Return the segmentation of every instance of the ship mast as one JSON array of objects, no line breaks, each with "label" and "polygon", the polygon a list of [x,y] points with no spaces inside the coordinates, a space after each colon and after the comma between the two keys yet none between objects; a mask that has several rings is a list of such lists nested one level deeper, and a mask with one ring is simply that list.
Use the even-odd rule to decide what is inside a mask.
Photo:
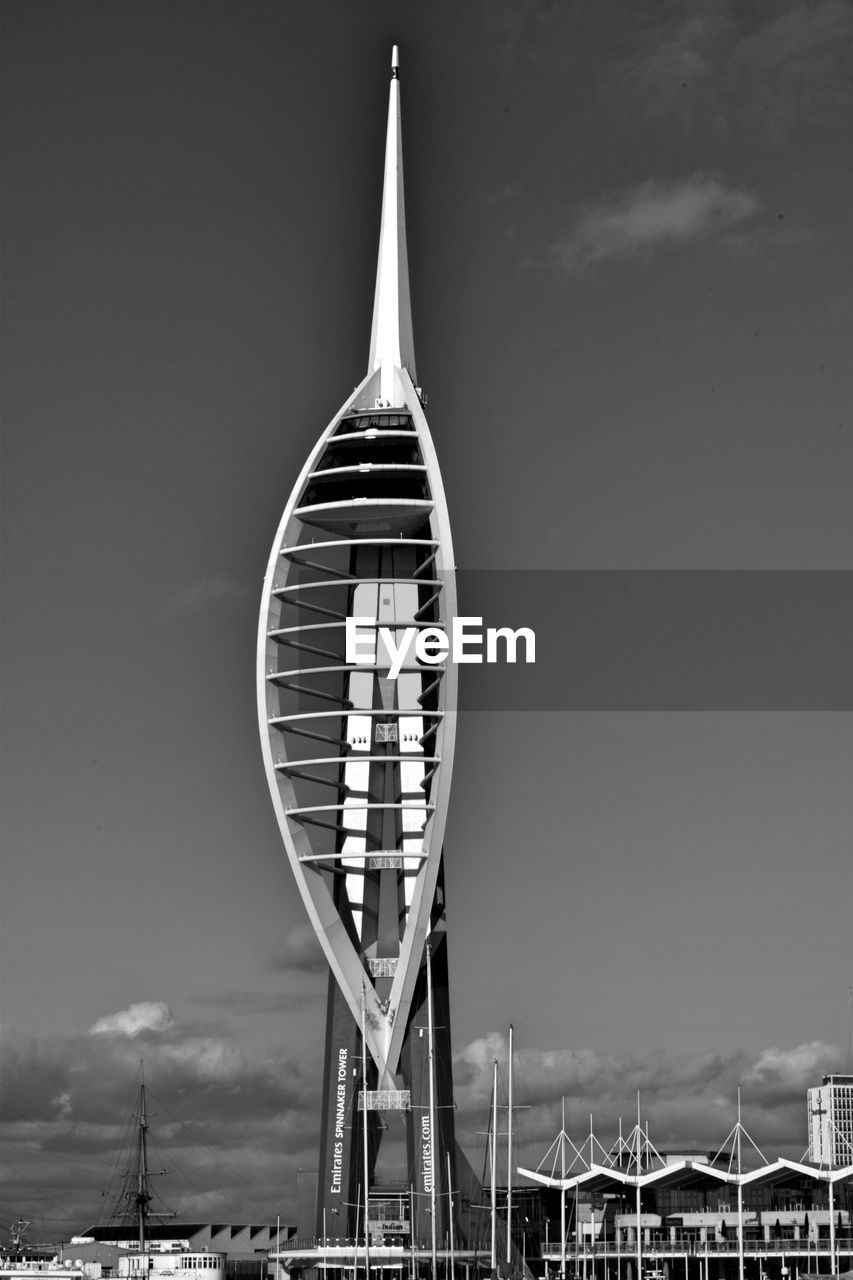
[{"label": "ship mast", "polygon": [[150,1242],[149,1222],[151,1218],[174,1218],[174,1212],[152,1213],[150,1206],[154,1198],[151,1189],[151,1177],[167,1172],[163,1169],[152,1171],[149,1166],[147,1096],[142,1062],[140,1062],[138,1101],[129,1125],[128,1142],[132,1144],[127,1167],[121,1176],[122,1186],[110,1221],[117,1220],[122,1228],[135,1229],[140,1253],[144,1253]]},{"label": "ship mast", "polygon": [[151,1199],[148,1167],[146,1098],[143,1072],[140,1088],[139,1120],[137,1142],[138,1159],[137,1164],[137,1185],[134,1199],[136,1208],[138,1228],[139,1250],[142,1255],[145,1251],[148,1209]]}]

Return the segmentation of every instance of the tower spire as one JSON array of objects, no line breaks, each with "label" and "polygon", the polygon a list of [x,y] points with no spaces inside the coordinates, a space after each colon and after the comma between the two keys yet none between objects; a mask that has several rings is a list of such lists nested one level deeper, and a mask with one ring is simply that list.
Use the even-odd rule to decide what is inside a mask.
[{"label": "tower spire", "polygon": [[381,395],[392,403],[395,399],[393,368],[405,368],[415,384],[416,378],[407,251],[403,178],[398,46],[394,45],[392,54],[380,238],[368,371],[381,370]]}]

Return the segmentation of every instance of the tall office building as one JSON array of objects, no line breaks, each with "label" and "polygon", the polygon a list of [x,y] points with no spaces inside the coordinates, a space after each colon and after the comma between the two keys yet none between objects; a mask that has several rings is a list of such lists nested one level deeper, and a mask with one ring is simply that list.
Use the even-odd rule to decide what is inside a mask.
[{"label": "tall office building", "polygon": [[[412,1205],[416,1238],[449,1231],[447,1181],[456,1178],[442,844],[449,797],[456,716],[456,674],[452,664],[425,665],[408,656],[396,680],[388,676],[388,649],[428,627],[447,626],[455,613],[454,559],[444,490],[415,369],[404,210],[398,59],[393,50],[377,277],[367,373],[322,432],[287,501],[270,556],[261,605],[257,676],[260,731],[267,778],[285,849],[312,925],[329,962],[329,976],[316,1232],[335,1237],[362,1235],[365,1202],[379,1175],[412,1192],[397,1200],[375,1193],[370,1211],[371,1233],[387,1235]],[[346,661],[347,619],[358,617],[364,662]]]},{"label": "tall office building", "polygon": [[808,1155],[810,1160],[825,1166],[853,1165],[853,1075],[830,1074],[823,1077],[822,1085],[807,1089],[807,1100],[809,1143]]}]

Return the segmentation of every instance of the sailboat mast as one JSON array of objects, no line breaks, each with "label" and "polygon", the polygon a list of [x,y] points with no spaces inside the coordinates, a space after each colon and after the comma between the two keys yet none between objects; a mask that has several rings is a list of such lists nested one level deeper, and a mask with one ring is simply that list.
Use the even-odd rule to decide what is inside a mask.
[{"label": "sailboat mast", "polygon": [[362,1027],[363,1097],[363,1141],[364,1155],[363,1166],[364,1188],[365,1274],[365,1280],[370,1280],[369,1231],[369,1157],[368,1138],[369,1134],[368,1123],[367,1055],[366,1022],[366,990],[362,983]]},{"label": "sailboat mast", "polygon": [[565,1099],[563,1096],[562,1101],[561,1153],[561,1242],[560,1265],[560,1280],[565,1280],[566,1274],[566,1235],[567,1231],[566,1220],[566,1188],[565,1184],[566,1172],[566,1156],[565,1145],[566,1141],[565,1122]]},{"label": "sailboat mast", "polygon": [[738,1215],[738,1244],[739,1266],[739,1280],[744,1280],[745,1270],[744,1245],[744,1219],[742,1169],[742,1155],[741,1136],[742,1132],[741,1113],[741,1090],[739,1084],[737,1092],[737,1110],[738,1114],[737,1129]]},{"label": "sailboat mast", "polygon": [[512,1149],[513,1123],[513,1027],[510,1023],[508,1042],[508,1132],[507,1155],[507,1230],[506,1255],[507,1265],[511,1264],[512,1236]]},{"label": "sailboat mast", "polygon": [[436,1184],[438,1168],[437,1161],[435,1122],[434,1074],[434,1018],[431,967],[431,943],[427,940],[426,948],[427,1003],[428,1011],[428,1055],[429,1101],[430,1163],[431,1168],[430,1187],[431,1241],[431,1268],[432,1280],[437,1280],[437,1259]]},{"label": "sailboat mast", "polygon": [[146,1221],[148,1204],[150,1200],[147,1149],[147,1124],[144,1076],[140,1086],[140,1104],[138,1138],[138,1181],[136,1197],[140,1254],[144,1254],[146,1245]]},{"label": "sailboat mast", "polygon": [[491,1272],[494,1277],[497,1272],[497,1130],[497,1084],[498,1064],[496,1059],[494,1062],[493,1075],[491,1143]]},{"label": "sailboat mast", "polygon": [[[636,1154],[635,1163],[635,1170],[637,1178],[636,1189],[636,1208],[637,1274],[639,1278],[643,1276],[642,1227],[642,1198],[640,1178],[642,1174],[642,1156],[641,1137],[642,1139],[640,1094],[638,1090],[637,1097],[637,1123],[635,1131],[636,1135],[634,1146]],[[578,1193],[577,1186],[575,1191],[576,1201],[576,1234],[577,1232],[577,1197]]]}]

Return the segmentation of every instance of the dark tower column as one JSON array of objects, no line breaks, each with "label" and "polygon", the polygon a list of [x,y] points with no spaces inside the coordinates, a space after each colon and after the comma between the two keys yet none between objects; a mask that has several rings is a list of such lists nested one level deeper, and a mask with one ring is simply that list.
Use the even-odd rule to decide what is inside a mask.
[{"label": "dark tower column", "polygon": [[449,1154],[452,1180],[456,1188],[456,1154],[450,1023],[449,980],[446,924],[443,905],[443,871],[439,880],[433,915],[433,929],[430,936],[433,1007],[433,1060],[434,1128],[430,1122],[429,1095],[428,1012],[426,963],[420,969],[402,1057],[403,1072],[410,1081],[412,1102],[407,1129],[409,1162],[414,1193],[414,1238],[425,1243],[430,1239],[431,1180],[435,1178],[436,1232],[441,1242],[449,1232],[447,1181],[447,1159]]},{"label": "dark tower column", "polygon": [[316,1234],[341,1237],[354,1235],[354,1216],[351,1207],[356,1201],[359,1178],[358,1155],[355,1127],[358,1122],[357,1097],[360,1086],[362,1046],[361,1039],[344,996],[330,973],[328,986],[323,1095],[321,1125]]}]

